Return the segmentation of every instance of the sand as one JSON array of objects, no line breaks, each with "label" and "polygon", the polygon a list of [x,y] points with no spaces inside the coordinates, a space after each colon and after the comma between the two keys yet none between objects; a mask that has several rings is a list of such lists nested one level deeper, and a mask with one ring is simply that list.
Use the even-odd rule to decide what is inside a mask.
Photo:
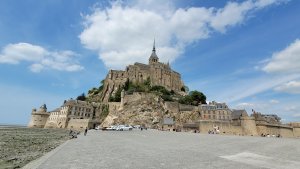
[{"label": "sand", "polygon": [[0,169],[20,168],[22,167],[31,161],[36,159],[55,148],[64,142],[69,139],[69,131],[64,129],[42,129],[21,127],[5,126],[0,126]]}]

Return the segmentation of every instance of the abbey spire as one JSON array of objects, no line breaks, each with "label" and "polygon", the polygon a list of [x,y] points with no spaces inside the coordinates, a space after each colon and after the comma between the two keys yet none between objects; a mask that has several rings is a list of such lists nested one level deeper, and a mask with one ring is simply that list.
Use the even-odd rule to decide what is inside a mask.
[{"label": "abbey spire", "polygon": [[149,59],[149,64],[156,63],[160,60],[159,59],[157,55],[156,56],[155,42],[155,38],[154,40],[152,53]]}]

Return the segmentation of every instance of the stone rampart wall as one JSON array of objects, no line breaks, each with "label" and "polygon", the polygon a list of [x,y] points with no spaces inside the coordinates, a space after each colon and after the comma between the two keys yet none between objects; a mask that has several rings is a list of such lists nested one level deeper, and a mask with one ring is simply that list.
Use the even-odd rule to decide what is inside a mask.
[{"label": "stone rampart wall", "polygon": [[141,99],[143,97],[137,92],[132,93],[134,94],[129,95],[125,95],[124,98],[124,102],[125,104],[131,102],[137,101]]},{"label": "stone rampart wall", "polygon": [[209,130],[212,131],[214,130],[214,127],[218,126],[220,131],[220,134],[224,134],[239,135],[243,135],[242,129],[241,126],[235,126],[231,125],[229,121],[214,121],[206,120],[203,120],[199,121],[199,131],[203,133],[208,133]]},{"label": "stone rampart wall", "polygon": [[179,110],[182,111],[192,111],[196,108],[194,107],[196,106],[190,105],[179,104]]},{"label": "stone rampart wall", "polygon": [[55,120],[50,120],[49,117],[44,127],[45,128],[59,128],[58,125],[57,121]]},{"label": "stone rampart wall", "polygon": [[28,125],[28,127],[33,128],[44,128],[45,125],[49,116],[48,114],[32,114],[31,117],[31,119]]},{"label": "stone rampart wall", "polygon": [[289,127],[285,127],[278,125],[257,125],[257,127],[258,135],[265,134],[276,135],[280,134],[283,137],[294,137],[293,130],[293,128]]},{"label": "stone rampart wall", "polygon": [[67,128],[70,129],[83,131],[86,127],[89,128],[93,128],[93,123],[89,120],[91,119],[70,119],[68,123],[68,124]]},{"label": "stone rampart wall", "polygon": [[300,128],[296,127],[293,129],[294,137],[296,137],[300,138]]}]

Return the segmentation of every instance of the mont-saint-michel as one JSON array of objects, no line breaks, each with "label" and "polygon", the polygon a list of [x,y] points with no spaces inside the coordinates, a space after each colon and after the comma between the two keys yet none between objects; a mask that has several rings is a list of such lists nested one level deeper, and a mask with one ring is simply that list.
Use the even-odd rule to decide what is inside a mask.
[{"label": "mont-saint-michel", "polygon": [[0,91],[1,95],[0,108],[0,169],[13,169],[17,168],[30,169],[154,169],[217,169],[239,169],[297,169],[300,165],[300,36],[300,0],[228,0],[224,1],[192,0],[166,0],[162,1],[148,0],[78,0],[74,1],[50,0],[39,1],[35,0],[1,0],[0,5]]},{"label": "mont-saint-michel", "polygon": [[93,129],[99,126],[106,128],[115,125],[121,125],[140,126],[146,128],[173,131],[191,131],[203,133],[228,134],[234,135],[290,137],[300,137],[300,123],[281,124],[281,118],[274,114],[263,114],[254,110],[250,116],[244,109],[239,110],[229,108],[226,103],[222,103],[214,101],[206,103],[206,96],[202,93],[198,91],[191,91],[188,94],[188,87],[184,85],[180,74],[172,69],[169,63],[161,63],[157,54],[156,55],[155,40],[148,64],[140,63],[136,63],[127,66],[125,70],[110,70],[100,86],[89,90],[86,98],[84,94],[75,99],[65,100],[60,108],[48,112],[45,104],[38,109],[33,109],[28,127],[47,128],[64,128],[76,130]]}]

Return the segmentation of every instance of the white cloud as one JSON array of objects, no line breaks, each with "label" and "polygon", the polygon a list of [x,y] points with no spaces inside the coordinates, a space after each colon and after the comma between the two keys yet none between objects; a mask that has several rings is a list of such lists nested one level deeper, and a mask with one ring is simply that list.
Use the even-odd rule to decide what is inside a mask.
[{"label": "white cloud", "polygon": [[292,112],[297,112],[300,108],[299,106],[292,105],[294,106],[289,106],[285,108],[285,111]]},{"label": "white cloud", "polygon": [[5,46],[0,55],[0,63],[18,64],[21,61],[37,61],[42,59],[47,53],[47,51],[41,47],[39,46],[32,45],[27,43],[19,43],[15,44],[9,44],[6,46]]},{"label": "white cloud", "polygon": [[287,2],[291,0],[258,0],[255,2],[255,6],[257,6],[257,8],[262,8],[268,6],[272,4],[278,4],[283,2]]},{"label": "white cloud", "polygon": [[75,56],[77,56],[77,54],[71,51],[49,51],[44,48],[40,46],[34,45],[27,43],[19,43],[15,44],[9,44],[4,47],[0,54],[0,63],[13,64],[18,64],[24,61],[31,63],[29,69],[33,72],[39,72],[45,69],[52,69],[62,71],[78,71],[83,69],[83,67],[77,63]]},{"label": "white cloud", "polygon": [[293,114],[293,117],[300,117],[300,113],[296,113],[298,114]]},{"label": "white cloud", "polygon": [[237,103],[234,107],[234,108],[239,109],[244,109],[248,111],[249,112],[251,112],[253,110],[257,111],[269,109],[269,108],[273,105],[267,102],[262,101],[260,102],[247,102]]},{"label": "white cloud", "polygon": [[243,102],[245,103],[240,103],[235,106],[235,108],[240,109],[244,109],[253,108],[254,106],[254,104],[252,103]]},{"label": "white cloud", "polygon": [[272,57],[262,69],[264,71],[268,73],[300,73],[300,40],[298,39],[297,39],[287,47],[281,51],[277,52],[272,55]]},{"label": "white cloud", "polygon": [[276,76],[262,75],[262,76],[249,79],[241,80],[236,81],[228,90],[224,90],[220,93],[220,92],[215,96],[220,100],[224,100],[228,102],[234,102],[253,95],[272,89],[277,86],[292,80],[295,79],[300,78],[300,74],[293,74],[289,75],[281,76]]},{"label": "white cloud", "polygon": [[274,88],[275,91],[277,91],[293,94],[300,94],[300,81],[290,81]]},{"label": "white cloud", "polygon": [[221,32],[225,32],[227,27],[232,26],[233,26],[240,23],[245,19],[245,15],[252,9],[255,8],[255,4],[251,1],[244,1],[246,2],[239,3],[233,2],[229,2],[224,8],[217,10],[217,12],[214,18],[212,18],[211,26],[215,29]]},{"label": "white cloud", "polygon": [[229,91],[229,93],[225,92],[223,94],[223,99],[229,98],[228,101],[230,102],[237,101],[244,98],[272,89],[276,91],[294,94],[300,94],[300,82],[295,79],[300,79],[300,40],[297,39],[282,51],[274,53],[272,57],[264,60],[258,64],[264,64],[263,68],[258,68],[268,73],[260,77],[246,80],[246,84],[244,81],[237,81],[234,89]]},{"label": "white cloud", "polygon": [[277,100],[273,99],[269,101],[271,104],[278,104],[280,102]]},{"label": "white cloud", "polygon": [[165,1],[162,5],[150,0],[148,0],[144,3],[152,5],[145,5],[138,2],[136,4],[132,3],[126,6],[121,3],[112,3],[111,7],[103,9],[95,8],[92,14],[84,16],[84,22],[85,28],[79,36],[81,42],[86,48],[97,51],[100,58],[108,68],[124,68],[125,65],[131,64],[136,61],[145,63],[150,55],[154,36],[157,43],[158,55],[163,62],[174,61],[179,55],[183,53],[186,46],[196,41],[207,38],[214,32],[225,32],[230,27],[243,23],[248,14],[254,11],[281,1],[282,0],[248,0],[241,3],[233,2],[227,3],[225,7],[219,9],[215,8],[193,7],[182,9],[175,9],[171,1]]}]

